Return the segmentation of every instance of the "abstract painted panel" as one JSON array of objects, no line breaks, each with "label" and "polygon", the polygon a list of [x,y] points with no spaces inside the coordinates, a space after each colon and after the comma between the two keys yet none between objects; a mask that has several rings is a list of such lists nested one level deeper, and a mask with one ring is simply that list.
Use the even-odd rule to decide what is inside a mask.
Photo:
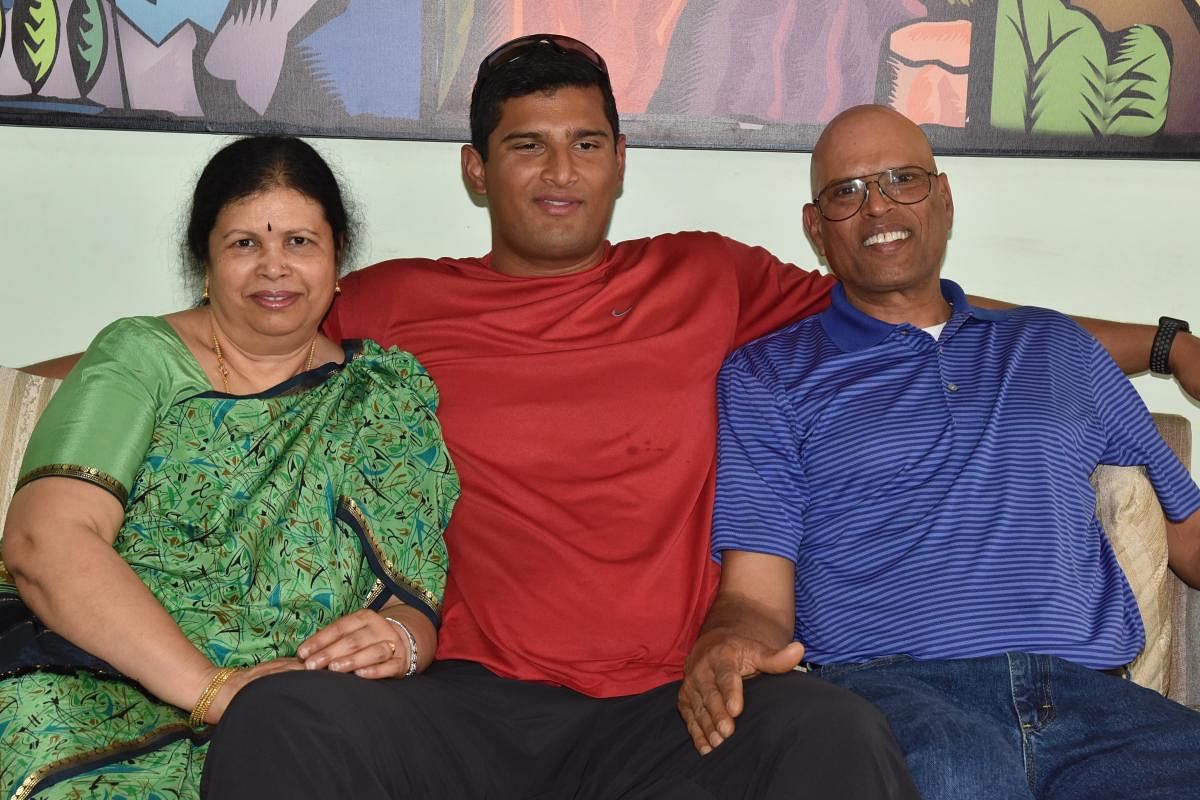
[{"label": "abstract painted panel", "polygon": [[808,150],[822,124],[842,108],[864,102],[887,102],[923,125],[939,150],[947,153],[1200,156],[1200,0],[746,0],[560,0],[534,3],[523,0],[0,0],[0,124],[239,132],[279,131],[332,136],[465,140],[469,93],[479,59],[501,41],[530,32],[561,32],[584,40],[605,55],[630,143],[644,146]]}]

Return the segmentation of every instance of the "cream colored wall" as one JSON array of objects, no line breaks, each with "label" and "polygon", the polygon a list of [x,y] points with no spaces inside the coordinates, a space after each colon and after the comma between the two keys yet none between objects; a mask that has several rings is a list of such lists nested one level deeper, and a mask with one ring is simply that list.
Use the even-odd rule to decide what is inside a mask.
[{"label": "cream colored wall", "polygon": [[[177,245],[186,193],[204,160],[227,139],[205,135],[0,127],[0,364],[17,365],[81,349],[96,330],[118,315],[163,313],[189,304],[178,277]],[[1200,271],[1194,262],[1195,213],[1189,208],[1200,180],[1200,162],[968,158],[942,158],[939,166],[950,174],[958,211],[945,271],[973,293],[1096,316],[1148,322],[1166,313],[1200,323]],[[807,268],[817,263],[799,223],[799,210],[807,191],[808,154],[631,149],[626,182],[610,233],[614,240],[680,229],[711,229],[766,247]],[[359,264],[397,255],[475,255],[488,249],[487,210],[474,204],[459,179],[458,146],[444,143],[319,140],[315,144],[336,164],[365,214]],[[1145,375],[1134,381],[1151,408],[1189,415],[1198,441],[1192,457],[1200,476],[1200,405],[1187,400],[1171,380]]]}]

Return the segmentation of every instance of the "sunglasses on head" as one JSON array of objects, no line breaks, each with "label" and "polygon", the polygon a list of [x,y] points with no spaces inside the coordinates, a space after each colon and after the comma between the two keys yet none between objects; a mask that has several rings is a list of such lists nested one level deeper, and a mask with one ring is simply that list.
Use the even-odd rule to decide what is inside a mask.
[{"label": "sunglasses on head", "polygon": [[564,35],[542,33],[523,36],[502,44],[485,57],[480,65],[477,82],[499,67],[516,60],[529,53],[535,48],[549,46],[561,54],[579,56],[605,75],[609,74],[605,62],[597,52],[581,41]]}]

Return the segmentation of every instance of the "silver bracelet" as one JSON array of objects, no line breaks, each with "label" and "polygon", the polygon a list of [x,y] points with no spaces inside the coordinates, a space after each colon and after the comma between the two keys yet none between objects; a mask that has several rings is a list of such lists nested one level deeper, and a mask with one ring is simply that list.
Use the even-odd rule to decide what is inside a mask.
[{"label": "silver bracelet", "polygon": [[407,640],[409,658],[407,670],[403,677],[411,677],[416,674],[418,659],[418,646],[415,636],[405,623],[392,617],[384,615],[384,619],[398,627]]}]

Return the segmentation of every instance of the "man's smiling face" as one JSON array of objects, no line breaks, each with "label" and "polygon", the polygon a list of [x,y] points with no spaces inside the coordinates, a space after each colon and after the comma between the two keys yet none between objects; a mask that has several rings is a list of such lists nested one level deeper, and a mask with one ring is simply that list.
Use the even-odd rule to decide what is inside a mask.
[{"label": "man's smiling face", "polygon": [[605,235],[623,178],[625,150],[624,136],[614,138],[598,87],[568,87],[511,98],[503,103],[499,124],[489,137],[486,163],[472,147],[463,148],[463,171],[473,191],[487,195],[491,219],[493,267],[504,273],[534,276],[565,274],[589,268],[601,260]]},{"label": "man's smiling face", "polygon": [[835,223],[825,219],[811,202],[804,207],[804,225],[815,247],[844,285],[848,296],[878,300],[887,294],[935,291],[953,217],[953,203],[946,175],[933,176],[929,197],[907,206],[882,195],[875,181],[887,169],[911,165],[937,172],[929,145],[920,129],[897,112],[877,106],[863,106],[842,113],[827,126],[814,149],[812,161],[813,196],[835,182],[858,177],[869,179],[867,200],[855,215]]}]

